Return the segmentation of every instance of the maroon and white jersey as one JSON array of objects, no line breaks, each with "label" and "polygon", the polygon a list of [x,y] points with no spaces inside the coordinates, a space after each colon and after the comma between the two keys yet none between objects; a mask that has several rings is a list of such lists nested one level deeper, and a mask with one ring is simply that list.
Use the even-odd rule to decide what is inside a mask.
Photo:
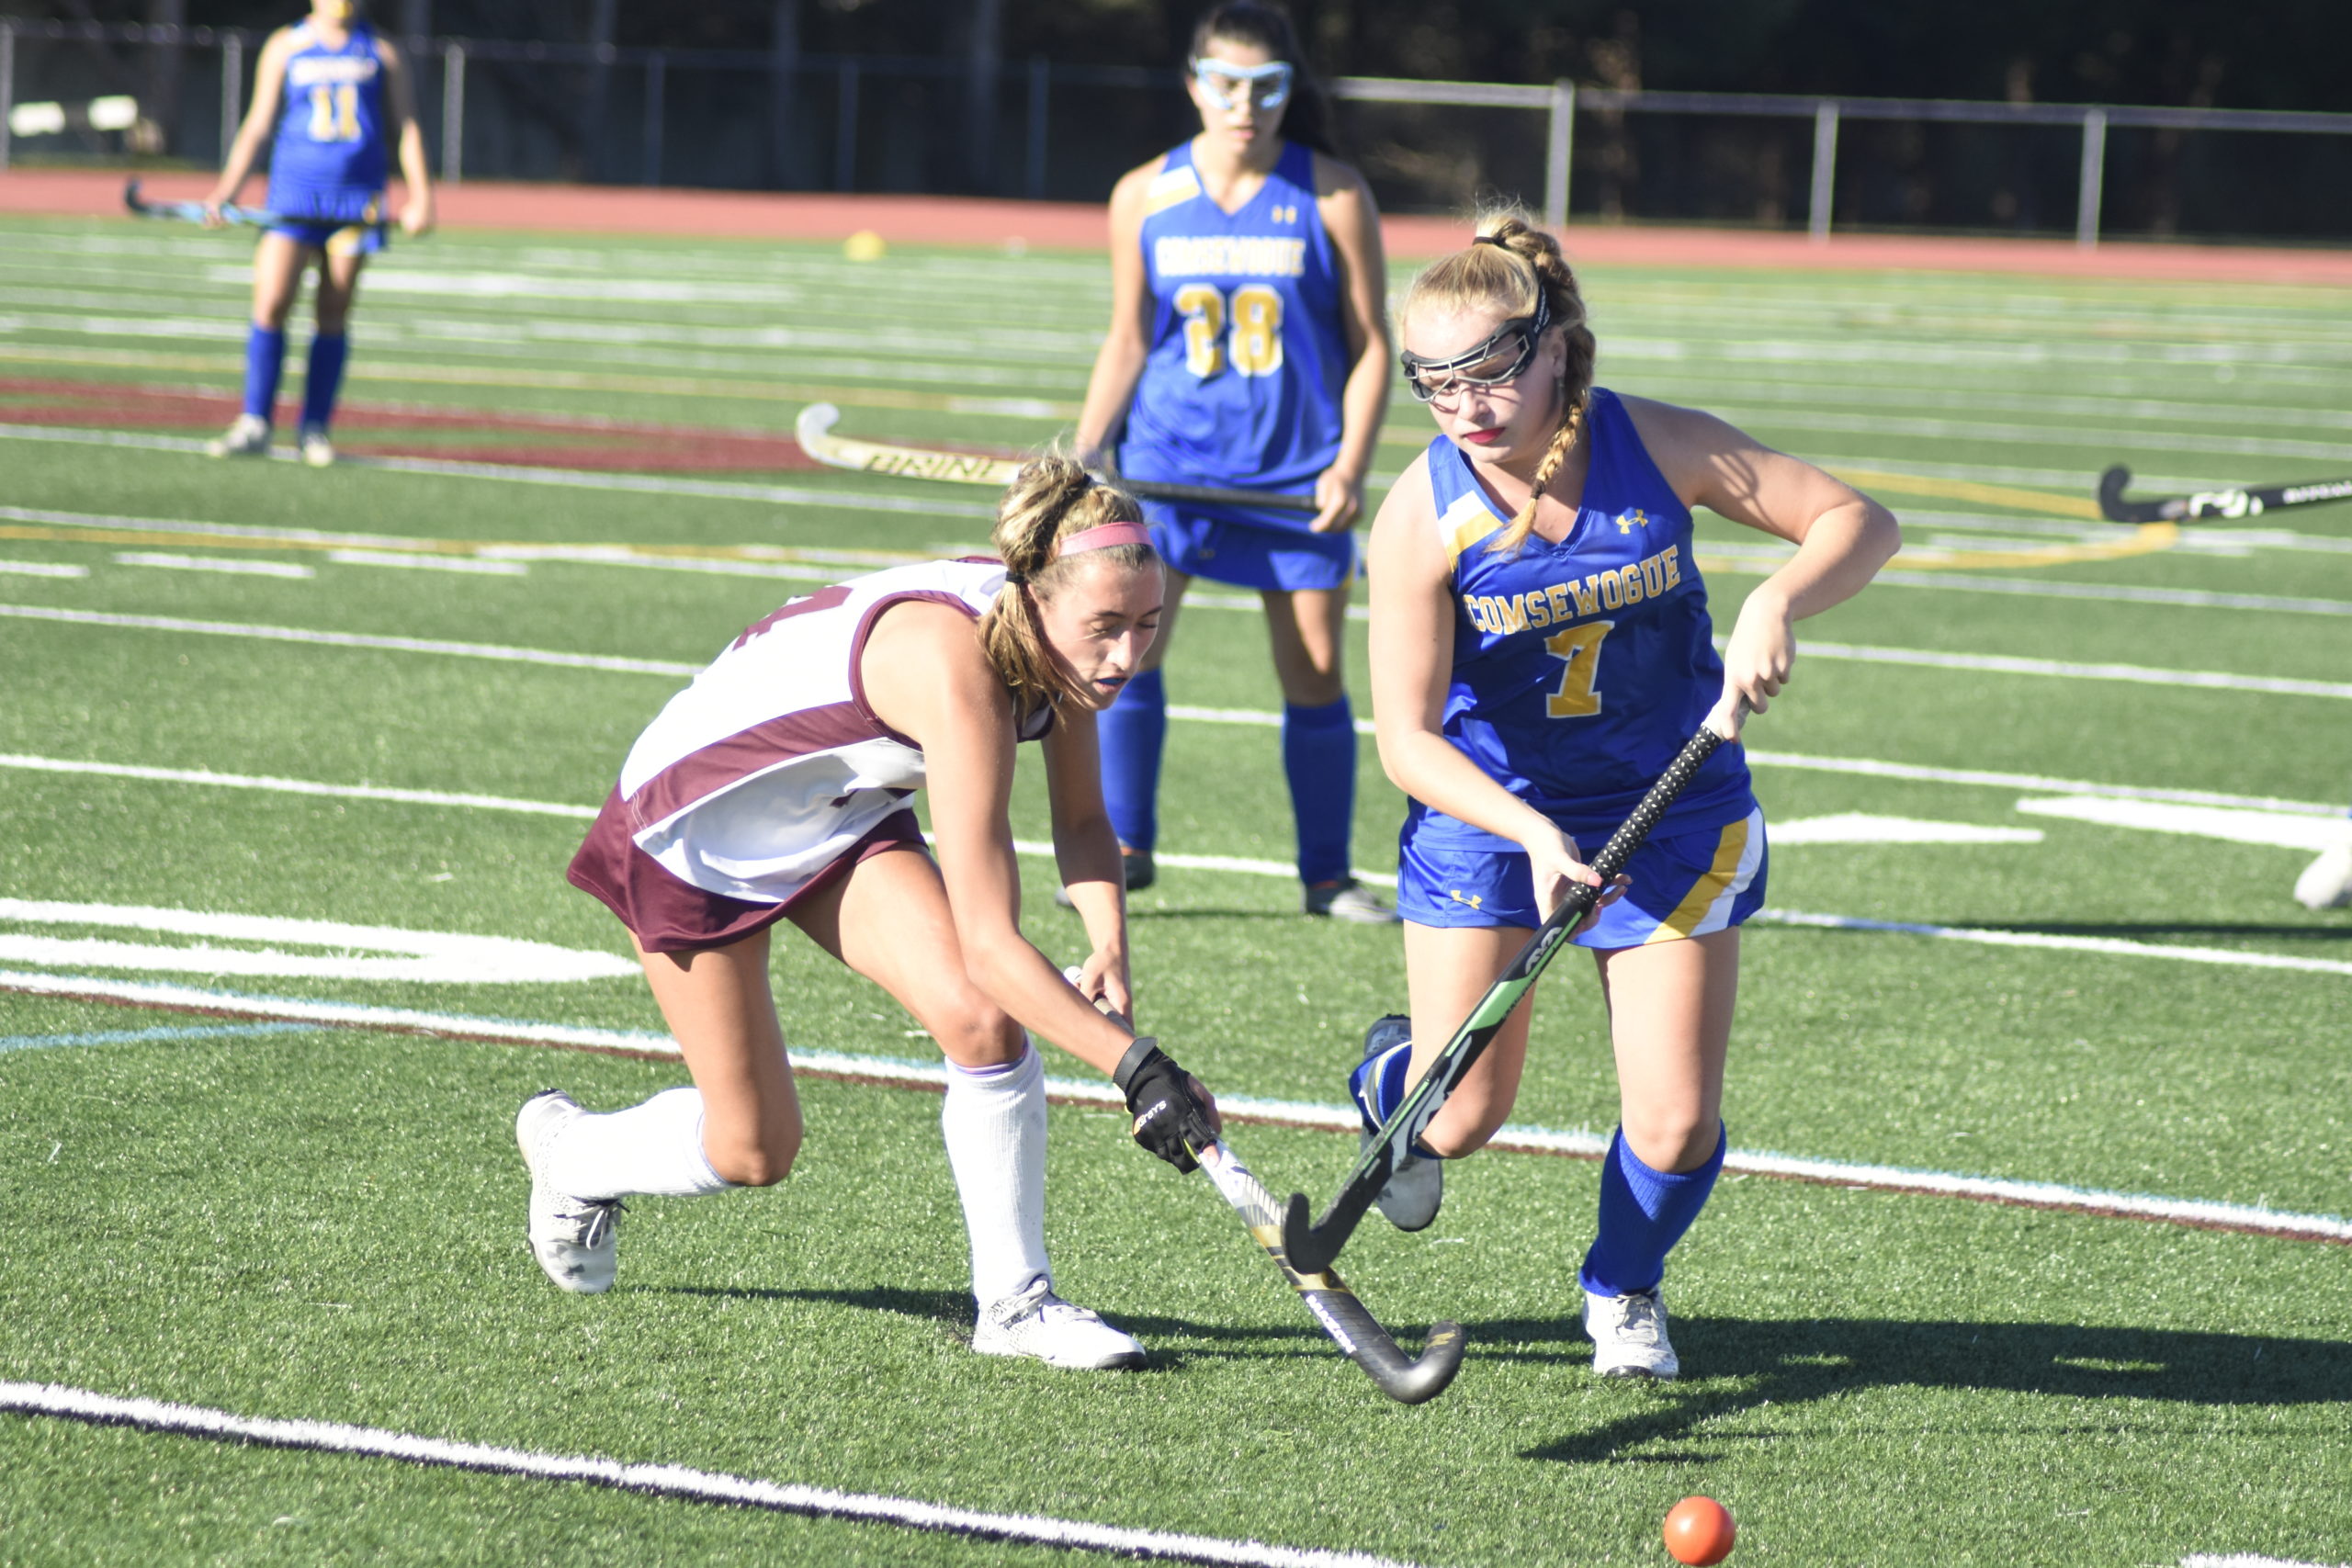
[{"label": "maroon and white jersey", "polygon": [[[925,759],[915,741],[883,724],[865,701],[859,668],[866,638],[883,609],[912,599],[944,603],[978,619],[1004,584],[1004,567],[990,558],[933,561],[874,572],[791,601],[745,631],[662,710],[634,745],[622,769],[618,790],[633,841],[670,873],[697,888],[751,902],[783,903],[925,784]],[[1019,739],[1039,738],[1051,724],[1051,709],[1040,713]]]}]

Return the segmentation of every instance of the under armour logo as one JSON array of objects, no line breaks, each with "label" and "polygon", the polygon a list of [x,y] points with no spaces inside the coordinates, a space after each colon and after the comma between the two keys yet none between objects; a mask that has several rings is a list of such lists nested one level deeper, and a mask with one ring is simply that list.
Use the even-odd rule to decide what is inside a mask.
[{"label": "under armour logo", "polygon": [[1458,890],[1450,890],[1450,896],[1453,900],[1462,903],[1474,909],[1478,909],[1482,907],[1483,895],[1476,895],[1465,897]]},{"label": "under armour logo", "polygon": [[1633,526],[1637,525],[1646,527],[1650,520],[1643,509],[1636,508],[1622,513],[1615,520],[1622,536],[1629,534]]}]

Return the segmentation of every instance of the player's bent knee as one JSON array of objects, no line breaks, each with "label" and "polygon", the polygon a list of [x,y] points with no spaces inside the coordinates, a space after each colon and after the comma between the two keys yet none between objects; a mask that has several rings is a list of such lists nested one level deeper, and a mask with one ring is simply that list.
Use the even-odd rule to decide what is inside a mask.
[{"label": "player's bent knee", "polygon": [[943,1053],[956,1066],[975,1070],[1014,1064],[1021,1059],[1027,1039],[1019,1022],[976,993],[970,999],[929,1021]]},{"label": "player's bent knee", "polygon": [[1711,1158],[1722,1136],[1720,1118],[1691,1115],[1673,1115],[1626,1119],[1623,1135],[1633,1153],[1654,1170],[1674,1173],[1698,1168]]},{"label": "player's bent knee", "polygon": [[1483,1119],[1457,1128],[1445,1129],[1434,1124],[1420,1136],[1418,1144],[1442,1158],[1456,1159],[1464,1157],[1485,1147],[1502,1125],[1502,1117],[1498,1115],[1490,1120]]},{"label": "player's bent knee", "polygon": [[762,1130],[758,1137],[715,1144],[706,1141],[705,1155],[716,1175],[737,1186],[769,1187],[784,1181],[795,1163],[802,1144],[803,1128],[796,1115],[787,1126]]}]

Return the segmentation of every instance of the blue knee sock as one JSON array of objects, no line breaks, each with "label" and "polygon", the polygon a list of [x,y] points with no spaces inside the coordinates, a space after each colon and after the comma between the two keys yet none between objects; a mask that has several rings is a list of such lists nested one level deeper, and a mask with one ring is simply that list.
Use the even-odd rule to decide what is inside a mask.
[{"label": "blue knee sock", "polygon": [[1603,1161],[1598,1235],[1584,1262],[1579,1278],[1587,1292],[1613,1296],[1654,1291],[1662,1279],[1665,1258],[1702,1211],[1722,1168],[1727,1146],[1727,1133],[1721,1133],[1713,1153],[1703,1166],[1682,1174],[1654,1171],[1629,1149],[1620,1127]]},{"label": "blue knee sock", "polygon": [[310,346],[301,422],[302,427],[324,430],[330,424],[347,354],[347,334],[314,334]]},{"label": "blue knee sock", "polygon": [[1313,707],[1286,705],[1283,713],[1283,753],[1296,827],[1299,874],[1303,882],[1313,884],[1342,880],[1348,877],[1357,753],[1351,703],[1344,695],[1333,704]]},{"label": "blue knee sock", "polygon": [[286,338],[285,331],[249,323],[243,407],[244,413],[272,422],[279,387]]},{"label": "blue knee sock", "polygon": [[1154,669],[1131,677],[1113,706],[1097,716],[1104,798],[1118,839],[1127,848],[1149,852],[1156,843],[1156,797],[1167,727],[1166,697],[1162,671]]},{"label": "blue knee sock", "polygon": [[1405,1099],[1412,1055],[1409,1038],[1384,1052],[1365,1057],[1350,1074],[1350,1090],[1358,1107],[1366,1132],[1377,1131]]}]

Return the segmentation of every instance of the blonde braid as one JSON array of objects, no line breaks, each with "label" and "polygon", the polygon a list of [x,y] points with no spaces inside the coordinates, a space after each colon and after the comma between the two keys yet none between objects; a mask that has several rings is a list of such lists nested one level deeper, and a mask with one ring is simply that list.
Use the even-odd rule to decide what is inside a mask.
[{"label": "blonde braid", "polygon": [[1561,391],[1566,406],[1562,423],[1555,433],[1532,478],[1530,498],[1511,520],[1510,524],[1486,547],[1488,553],[1517,552],[1532,534],[1539,502],[1581,437],[1585,427],[1586,403],[1580,392],[1570,389],[1566,373],[1561,379]]}]

